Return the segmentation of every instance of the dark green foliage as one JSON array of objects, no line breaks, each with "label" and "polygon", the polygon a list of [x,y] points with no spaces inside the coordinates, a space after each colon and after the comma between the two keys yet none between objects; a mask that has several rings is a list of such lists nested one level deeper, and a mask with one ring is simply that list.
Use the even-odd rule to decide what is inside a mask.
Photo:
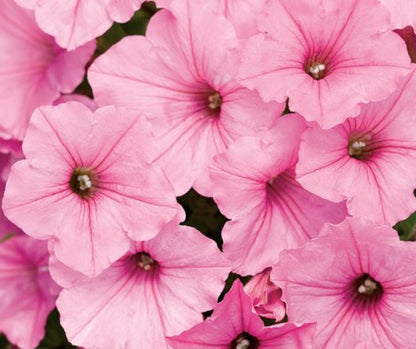
[{"label": "dark green foliage", "polygon": [[76,348],[68,342],[64,331],[60,324],[59,319],[59,313],[56,308],[50,313],[50,314],[47,320],[45,337],[40,343],[37,349],[71,349]]},{"label": "dark green foliage", "polygon": [[401,240],[410,241],[415,241],[416,239],[416,212],[412,214],[406,219],[397,223],[394,227],[398,232]]},{"label": "dark green foliage", "polygon": [[227,220],[226,216],[223,216],[212,198],[207,198],[198,194],[193,188],[184,195],[176,199],[183,207],[186,213],[186,220],[181,224],[193,227],[199,230],[201,233],[215,241],[220,249],[222,249],[222,243],[221,230]]}]

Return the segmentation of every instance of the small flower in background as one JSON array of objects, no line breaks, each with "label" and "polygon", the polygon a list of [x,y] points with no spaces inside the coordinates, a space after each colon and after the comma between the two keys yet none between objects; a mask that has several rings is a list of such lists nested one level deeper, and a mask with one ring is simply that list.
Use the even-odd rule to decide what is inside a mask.
[{"label": "small flower in background", "polygon": [[263,271],[253,276],[250,280],[244,287],[244,291],[252,298],[254,307],[258,315],[270,319],[274,319],[277,323],[283,320],[286,314],[285,305],[281,299],[282,293],[281,289],[272,283],[270,279],[271,268],[267,268]]},{"label": "small flower in background", "polygon": [[0,328],[0,332],[4,332],[12,343],[16,344],[22,349],[34,349],[46,333],[44,329],[48,315],[55,306],[55,301],[60,291],[60,287],[51,279],[48,269],[48,263],[49,255],[46,242],[36,240],[24,235],[19,235],[0,243]]},{"label": "small flower in background", "polygon": [[134,243],[127,254],[96,278],[85,280],[72,287],[62,291],[57,302],[58,309],[61,314],[61,321],[71,343],[87,348],[115,349],[128,348],[147,348],[168,349],[165,336],[175,335],[203,320],[201,312],[211,309],[216,303],[216,299],[222,289],[226,278],[230,270],[229,263],[217,248],[215,243],[202,235],[193,228],[169,224],[154,239],[144,242]]},{"label": "small flower in background", "polygon": [[[354,348],[362,342],[374,343],[373,348],[398,348],[409,349],[414,348],[414,330],[416,326],[416,278],[413,263],[416,257],[416,245],[412,242],[400,242],[396,231],[387,226],[381,226],[362,219],[350,218],[338,225],[326,225],[318,237],[298,249],[281,252],[279,263],[273,269],[270,280],[283,289],[283,299],[287,306],[288,319],[298,324],[316,321],[316,332],[313,349]],[[364,343],[357,348],[366,348]]]},{"label": "small flower in background", "polygon": [[212,316],[207,319],[203,322],[177,336],[168,338],[169,344],[175,349],[204,349],[208,347],[215,349],[264,349],[268,348],[279,349],[289,348],[294,349],[307,349],[312,348],[312,339],[315,326],[312,324],[305,324],[299,327],[292,324],[287,324],[264,327],[261,320],[253,310],[253,306],[251,298],[244,293],[243,287],[240,281],[236,280],[231,289],[225,296],[222,302],[217,305]]},{"label": "small flower in background", "polygon": [[18,161],[12,168],[4,195],[3,208],[7,217],[32,237],[49,240],[49,247],[57,258],[66,265],[89,276],[97,275],[125,253],[129,248],[131,239],[140,240],[154,237],[162,226],[177,216],[178,221],[182,220],[182,213],[176,201],[173,189],[160,169],[147,161],[154,142],[148,125],[138,113],[113,107],[104,107],[93,112],[86,106],[76,101],[58,105],[39,108],[33,116],[22,148],[27,160]]},{"label": "small flower in background", "polygon": [[397,221],[405,218],[416,209],[416,202],[413,192],[416,186],[416,117],[415,113],[416,105],[414,94],[416,87],[416,69],[402,83],[396,92],[384,101],[362,105],[360,115],[354,118],[349,118],[342,124],[328,130],[323,130],[317,127],[306,130],[302,137],[299,154],[299,159],[296,169],[297,179],[304,187],[317,195],[332,201],[347,200],[348,211],[353,216],[365,216],[380,224],[394,225]]},{"label": "small flower in background", "polygon": [[263,33],[249,38],[244,45],[240,70],[241,83],[251,89],[257,89],[266,102],[271,100],[282,102],[288,97],[290,109],[301,114],[307,121],[316,121],[322,128],[329,128],[341,123],[348,117],[357,116],[360,110],[359,103],[382,100],[395,91],[398,84],[410,71],[410,63],[403,43],[397,35],[390,30],[389,13],[381,4],[374,0],[311,1],[307,0],[268,0],[263,15],[259,17],[259,28]]},{"label": "small flower in background", "polygon": [[81,82],[85,72],[85,66],[90,59],[95,49],[95,42],[90,42],[74,51],[69,52],[59,47],[55,42],[52,37],[42,32],[37,25],[32,11],[24,9],[15,4],[13,0],[4,0],[1,5],[0,18],[0,61],[1,65],[0,74],[0,108],[2,112],[0,116],[0,137],[7,139],[15,139],[22,140],[25,134],[31,114],[35,108],[44,104],[50,104],[63,93],[70,93]]},{"label": "small flower in background", "polygon": [[189,0],[173,1],[170,7],[172,11],[162,10],[153,17],[147,29],[146,37],[127,37],[115,45],[93,63],[88,74],[98,106],[113,104],[145,112],[151,122],[153,131],[157,139],[157,154],[154,159],[164,170],[175,189],[177,195],[185,194],[192,186],[200,193],[211,195],[212,184],[208,180],[207,165],[214,155],[225,150],[229,144],[240,136],[258,134],[265,131],[275,123],[284,109],[285,105],[276,103],[264,103],[256,92],[250,91],[239,84],[236,78],[240,57],[239,42],[232,24],[222,16],[218,16],[209,2],[201,2]]}]

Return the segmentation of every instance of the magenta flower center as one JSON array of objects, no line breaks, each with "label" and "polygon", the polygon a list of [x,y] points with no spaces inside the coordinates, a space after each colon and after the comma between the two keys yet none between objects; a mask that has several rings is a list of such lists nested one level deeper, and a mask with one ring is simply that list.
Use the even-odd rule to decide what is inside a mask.
[{"label": "magenta flower center", "polygon": [[356,135],[358,136],[351,137],[348,144],[347,150],[350,157],[360,160],[365,160],[369,158],[374,149],[372,145],[371,138],[369,135]]},{"label": "magenta flower center", "polygon": [[350,287],[350,290],[352,294],[353,302],[360,307],[365,309],[378,303],[381,299],[384,291],[382,285],[368,274],[364,274],[353,281]]},{"label": "magenta flower center", "polygon": [[69,186],[72,192],[80,196],[81,198],[86,199],[92,196],[92,195],[96,189],[96,175],[92,169],[84,167],[76,167],[73,171],[69,181]]},{"label": "magenta flower center", "polygon": [[157,265],[157,263],[148,253],[144,252],[141,252],[135,255],[136,259],[137,266],[141,269],[145,271],[149,271],[154,270]]},{"label": "magenta flower center", "polygon": [[243,332],[234,339],[230,344],[229,349],[258,349],[260,344],[259,340],[255,337],[245,332]]}]

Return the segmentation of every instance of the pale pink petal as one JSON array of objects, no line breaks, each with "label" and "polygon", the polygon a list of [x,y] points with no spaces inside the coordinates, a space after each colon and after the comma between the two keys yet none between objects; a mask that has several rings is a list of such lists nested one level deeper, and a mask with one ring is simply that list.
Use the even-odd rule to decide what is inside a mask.
[{"label": "pale pink petal", "polygon": [[48,254],[46,243],[32,239],[26,236],[17,236],[0,243],[0,296],[2,300],[0,304],[0,331],[4,332],[10,341],[23,349],[33,349],[44,336],[46,320],[50,312],[55,306],[55,300],[60,289],[49,276],[48,269]]},{"label": "pale pink petal", "polygon": [[[146,37],[126,37],[96,60],[89,70],[89,79],[93,87],[95,97],[99,105],[117,104],[145,112],[152,125],[157,141],[155,160],[163,169],[175,189],[177,195],[182,195],[195,184],[198,190],[209,196],[210,184],[207,172],[208,163],[214,155],[225,150],[230,143],[240,136],[258,134],[271,127],[284,109],[284,105],[273,103],[265,104],[256,93],[243,88],[235,79],[239,60],[238,41],[231,23],[221,16],[216,16],[211,6],[207,3],[201,4],[187,0],[172,3],[172,13],[163,9],[153,17],[147,29]],[[210,102],[208,98],[214,98],[216,103]],[[127,69],[119,70],[118,66],[123,66]]]},{"label": "pale pink petal", "polygon": [[58,44],[62,47],[72,50],[101,35],[111,26],[114,20],[124,22],[131,18],[135,10],[140,8],[142,0],[69,0],[64,2],[52,0],[44,0],[38,2],[36,5],[30,4],[35,10],[36,18],[38,24],[45,32],[55,37]]},{"label": "pale pink petal", "polygon": [[95,43],[89,43],[70,53],[58,47],[52,37],[42,32],[36,24],[32,11],[26,10],[15,4],[13,0],[5,0],[2,4],[2,10],[0,14],[0,74],[1,78],[0,91],[0,107],[2,111],[0,135],[5,138],[12,138],[23,139],[30,116],[35,108],[41,105],[51,103],[63,92],[71,92],[81,81],[85,72],[85,65],[92,55],[95,48]]},{"label": "pale pink petal", "polygon": [[414,26],[416,25],[416,3],[411,0],[379,0],[386,6],[390,12],[391,16],[391,21],[393,28],[398,29],[404,28],[409,25]]}]

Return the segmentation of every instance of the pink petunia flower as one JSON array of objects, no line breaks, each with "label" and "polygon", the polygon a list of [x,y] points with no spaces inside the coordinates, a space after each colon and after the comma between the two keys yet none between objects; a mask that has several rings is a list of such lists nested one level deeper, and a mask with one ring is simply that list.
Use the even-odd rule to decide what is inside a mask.
[{"label": "pink petunia flower", "polygon": [[211,309],[216,303],[216,299],[224,286],[224,282],[230,270],[228,262],[213,242],[191,227],[182,227],[172,224],[165,228],[153,240],[133,244],[129,252],[99,276],[62,291],[57,302],[62,324],[70,341],[85,348],[115,349],[130,348],[147,348],[168,349],[165,336],[177,334],[201,321],[202,317],[201,312]]},{"label": "pink petunia flower", "polygon": [[416,257],[416,245],[412,242],[401,242],[393,229],[387,226],[379,226],[362,219],[349,219],[337,226],[327,225],[318,237],[299,249],[281,252],[279,264],[272,270],[271,279],[283,289],[283,298],[286,303],[289,320],[298,324],[313,322],[317,324],[313,348],[319,349],[382,348],[394,348],[407,349],[414,348],[414,330],[416,326],[416,276],[414,272],[414,261]]},{"label": "pink petunia flower", "polygon": [[[225,16],[233,25],[239,38],[243,39],[259,33],[257,26],[257,15],[259,15],[267,0],[212,0],[208,1],[204,0],[193,0],[193,3],[199,2],[199,4],[208,3],[216,12],[218,14]],[[184,1],[182,0],[156,0],[158,7],[162,7],[168,9],[177,6],[173,3],[176,1]]]},{"label": "pink petunia flower", "polygon": [[0,137],[8,139],[15,138],[22,140],[26,131],[29,119],[34,109],[40,105],[52,103],[61,93],[70,93],[81,82],[85,72],[85,66],[93,54],[95,47],[95,43],[91,42],[70,53],[57,46],[52,37],[42,32],[36,24],[32,11],[26,10],[15,4],[13,0],[5,0],[1,2],[0,21],[0,108],[2,112],[0,118]]},{"label": "pink petunia flower", "polygon": [[148,124],[137,113],[114,107],[101,108],[93,112],[86,106],[76,101],[54,106],[40,107],[33,116],[22,148],[27,159],[17,162],[12,168],[6,188],[3,205],[6,216],[32,237],[49,240],[49,247],[60,261],[68,266],[89,276],[95,276],[124,254],[129,248],[131,239],[140,240],[154,237],[163,225],[178,215],[178,221],[183,218],[171,186],[160,169],[148,163],[148,154],[154,143]]},{"label": "pink petunia flower", "polygon": [[236,279],[231,289],[225,296],[223,301],[219,304],[210,318],[177,336],[168,338],[169,344],[175,349],[204,349],[208,348],[217,349],[264,349],[268,348],[279,349],[308,349],[312,347],[312,340],[315,325],[307,324],[299,327],[292,324],[287,324],[265,327],[260,319],[253,311],[252,299],[244,293],[242,283]]},{"label": "pink petunia flower", "polygon": [[298,247],[312,237],[316,236],[326,222],[340,223],[347,215],[345,203],[334,203],[323,199],[306,190],[296,181],[294,172],[301,134],[306,127],[300,116],[292,114],[280,119],[278,124],[262,138],[247,137],[241,138],[232,144],[226,152],[216,156],[210,169],[210,174],[213,184],[213,198],[223,214],[232,220],[225,224],[222,232],[225,253],[232,262],[233,270],[242,275],[254,274],[277,262],[279,252],[285,249]]},{"label": "pink petunia flower", "polygon": [[244,291],[252,298],[254,307],[258,315],[271,319],[273,319],[277,322],[282,321],[286,314],[284,302],[281,299],[282,293],[281,289],[272,283],[270,279],[271,268],[266,268],[265,270],[253,276],[245,286]]},{"label": "pink petunia flower", "polygon": [[44,336],[46,320],[50,312],[55,306],[55,302],[60,289],[51,278],[48,271],[48,252],[46,242],[36,240],[24,235],[8,239],[0,244],[0,332],[4,332],[10,341],[23,349],[34,349]]},{"label": "pink petunia flower", "polygon": [[240,70],[241,83],[249,88],[258,90],[265,101],[274,100],[282,103],[288,96],[290,109],[299,113],[309,121],[316,121],[322,128],[329,128],[341,123],[348,117],[355,117],[361,111],[358,104],[381,100],[393,93],[404,76],[410,72],[410,63],[404,48],[404,44],[397,35],[390,30],[389,13],[377,0],[296,0],[269,0],[265,7],[265,11],[259,18],[259,25],[263,32],[247,40],[242,55],[242,64]]},{"label": "pink petunia flower", "polygon": [[206,194],[212,189],[207,177],[207,165],[214,155],[225,150],[232,141],[243,135],[257,134],[271,127],[284,109],[284,105],[273,103],[265,104],[257,94],[241,86],[235,79],[240,58],[238,41],[232,24],[223,17],[215,13],[210,3],[187,0],[172,2],[172,12],[163,9],[153,17],[147,29],[146,37],[137,36],[125,38],[97,59],[89,70],[89,77],[98,105],[115,104],[147,112],[157,139],[158,146],[156,160],[165,171],[178,196],[185,193],[193,186],[200,192]]},{"label": "pink petunia flower", "polygon": [[348,211],[353,216],[366,216],[377,222],[392,225],[405,218],[416,209],[416,201],[412,192],[416,186],[416,125],[414,92],[416,88],[416,68],[392,96],[381,102],[370,103],[362,106],[362,111],[358,117],[347,119],[344,123],[329,130],[322,130],[317,127],[309,129],[303,134],[299,153],[299,161],[296,168],[297,179],[305,188],[322,197],[334,201],[347,200]]},{"label": "pink petunia flower", "polygon": [[67,0],[63,1],[49,0],[14,0],[20,5],[35,11],[36,20],[40,28],[45,32],[53,36],[58,44],[65,49],[72,50],[103,34],[113,23],[113,21],[122,22],[126,22],[133,16],[134,12],[140,8],[143,0]]}]

